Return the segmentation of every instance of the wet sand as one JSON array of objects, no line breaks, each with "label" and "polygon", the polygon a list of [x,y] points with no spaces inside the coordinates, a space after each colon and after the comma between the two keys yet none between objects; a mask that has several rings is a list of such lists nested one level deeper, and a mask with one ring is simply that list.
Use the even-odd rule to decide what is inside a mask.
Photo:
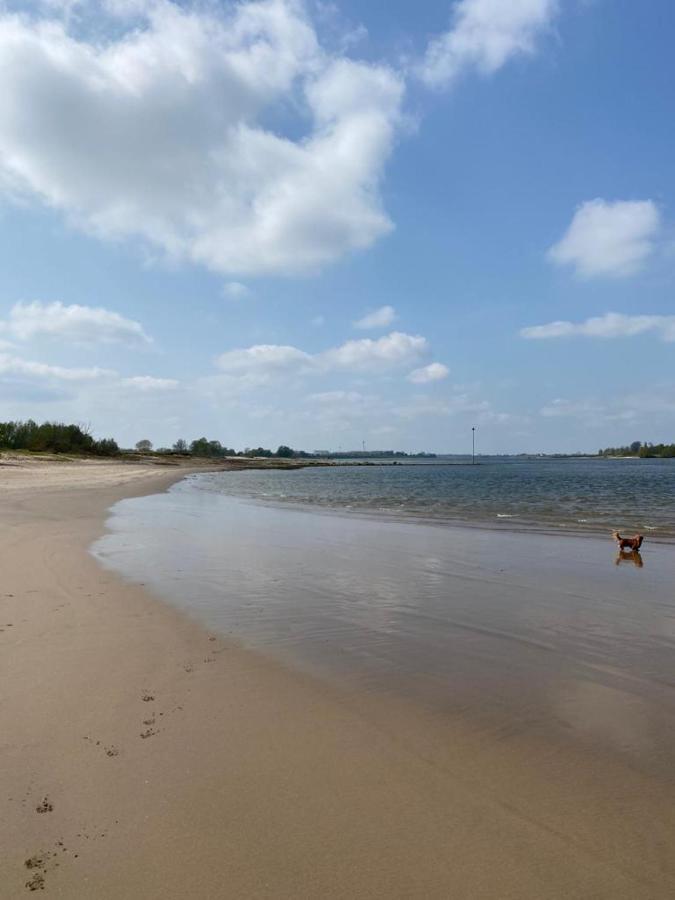
[{"label": "wet sand", "polygon": [[[588,580],[588,559],[570,582],[559,541],[544,538],[534,553],[525,535],[475,561],[457,538],[444,557],[428,552],[428,577],[453,577],[454,626],[447,630],[447,611],[426,628],[416,667],[374,677],[377,667],[362,665],[351,680],[334,658],[338,627],[329,634],[324,617],[302,643],[326,646],[332,678],[293,669],[266,651],[255,627],[240,630],[260,646],[255,651],[202,626],[149,591],[101,568],[87,548],[102,529],[107,508],[121,497],[164,490],[177,473],[148,471],[130,481],[117,474],[72,486],[23,486],[3,491],[0,531],[0,798],[0,897],[21,897],[44,881],[45,893],[66,898],[300,897],[635,898],[671,897],[675,886],[672,683],[668,670],[674,609],[647,554],[643,571],[617,567],[622,581]],[[360,647],[384,658],[383,672],[405,656],[394,638],[407,612],[387,606],[386,585],[397,585],[404,568],[389,530],[390,569],[374,591],[381,617]],[[293,609],[296,631],[318,618],[307,606],[306,571],[295,569],[299,601]],[[326,546],[320,563],[329,574],[360,559],[347,544],[341,564],[335,564],[336,546]],[[342,584],[345,596],[365,597],[355,578]],[[279,551],[292,573],[292,542],[288,534]],[[437,631],[438,645],[422,666],[429,635]],[[648,597],[643,616],[628,609]],[[348,635],[356,630],[342,608],[342,619]],[[522,580],[523,560],[529,561],[530,581]],[[240,564],[256,564],[255,549]],[[371,554],[371,574],[383,560]]]}]

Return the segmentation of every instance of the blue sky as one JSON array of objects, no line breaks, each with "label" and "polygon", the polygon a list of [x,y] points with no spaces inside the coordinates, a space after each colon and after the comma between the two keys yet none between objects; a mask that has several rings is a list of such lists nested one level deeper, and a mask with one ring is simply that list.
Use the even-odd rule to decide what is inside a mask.
[{"label": "blue sky", "polygon": [[6,88],[0,101],[0,418],[66,419],[89,423],[98,436],[113,435],[125,446],[147,436],[159,446],[203,435],[236,447],[287,444],[308,449],[367,446],[459,452],[467,450],[474,424],[482,451],[576,451],[635,440],[675,440],[673,163],[674,8],[667,0],[426,0],[425,4],[353,2],[170,3],[166,0],[6,3],[0,16],[0,71]]}]

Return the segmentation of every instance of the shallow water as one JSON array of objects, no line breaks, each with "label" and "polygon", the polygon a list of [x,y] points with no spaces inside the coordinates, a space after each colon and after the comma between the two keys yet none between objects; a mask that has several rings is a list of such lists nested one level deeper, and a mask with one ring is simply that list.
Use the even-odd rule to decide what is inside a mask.
[{"label": "shallow water", "polygon": [[498,734],[507,731],[542,733],[612,750],[651,772],[669,776],[675,759],[675,703],[673,665],[675,646],[675,564],[671,546],[647,543],[641,558],[617,561],[614,546],[608,539],[509,533],[401,522],[277,507],[234,498],[183,482],[165,494],[122,501],[113,508],[108,533],[93,548],[102,563],[131,579],[142,582],[202,623],[295,666],[361,691],[386,692],[440,714],[460,716],[476,728]]},{"label": "shallow water", "polygon": [[604,532],[616,529],[630,533],[638,531],[657,537],[675,538],[675,460],[525,459],[481,458],[478,465],[433,462],[292,470],[254,470],[195,476],[193,485],[201,490],[270,502],[352,510],[408,518],[471,522],[492,526]]}]

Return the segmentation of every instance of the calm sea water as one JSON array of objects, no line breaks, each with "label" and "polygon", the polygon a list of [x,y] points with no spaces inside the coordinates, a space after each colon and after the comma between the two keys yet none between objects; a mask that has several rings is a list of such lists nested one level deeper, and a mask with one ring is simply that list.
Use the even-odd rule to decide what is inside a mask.
[{"label": "calm sea water", "polygon": [[297,470],[255,470],[197,475],[190,479],[190,488],[267,502],[331,508],[402,518],[455,522],[459,521],[501,527],[606,532],[615,528],[625,532],[641,531],[653,537],[675,538],[675,460],[609,460],[587,459],[542,460],[482,459],[478,465],[429,463],[376,466],[312,468]]}]

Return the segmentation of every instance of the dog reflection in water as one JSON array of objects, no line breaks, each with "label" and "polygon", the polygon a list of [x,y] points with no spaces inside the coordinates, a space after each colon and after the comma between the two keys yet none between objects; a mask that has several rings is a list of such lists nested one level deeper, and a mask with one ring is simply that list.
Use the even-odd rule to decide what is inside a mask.
[{"label": "dog reflection in water", "polygon": [[642,545],[644,538],[641,534],[636,534],[631,537],[623,537],[616,530],[611,534],[618,546],[618,553],[615,562],[617,566],[624,562],[630,562],[637,567],[643,568],[643,561],[639,551]]},{"label": "dog reflection in water", "polygon": [[623,563],[631,563],[638,568],[642,568],[644,564],[641,554],[638,550],[624,550],[620,549],[617,554],[615,561],[617,567]]}]

